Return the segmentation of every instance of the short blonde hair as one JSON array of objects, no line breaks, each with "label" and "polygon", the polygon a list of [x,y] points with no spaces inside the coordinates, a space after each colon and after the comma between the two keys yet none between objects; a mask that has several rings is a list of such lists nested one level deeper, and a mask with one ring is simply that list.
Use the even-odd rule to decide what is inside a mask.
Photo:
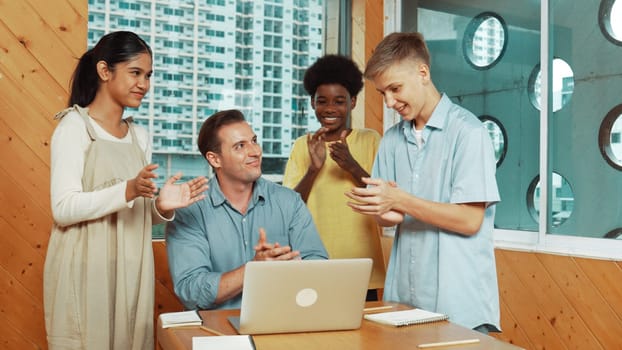
[{"label": "short blonde hair", "polygon": [[372,79],[386,70],[393,64],[407,59],[423,61],[430,68],[430,55],[426,44],[423,35],[417,32],[408,33],[394,32],[385,37],[377,46],[367,64],[364,74],[365,78]]}]

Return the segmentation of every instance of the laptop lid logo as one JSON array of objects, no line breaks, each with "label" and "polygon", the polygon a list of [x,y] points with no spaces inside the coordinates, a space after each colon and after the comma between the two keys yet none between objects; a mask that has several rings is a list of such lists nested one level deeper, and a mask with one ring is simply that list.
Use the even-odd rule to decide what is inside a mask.
[{"label": "laptop lid logo", "polygon": [[316,303],[318,296],[318,295],[317,291],[311,288],[304,288],[306,289],[301,289],[296,295],[296,301],[297,305],[303,307],[307,307],[311,306]]}]

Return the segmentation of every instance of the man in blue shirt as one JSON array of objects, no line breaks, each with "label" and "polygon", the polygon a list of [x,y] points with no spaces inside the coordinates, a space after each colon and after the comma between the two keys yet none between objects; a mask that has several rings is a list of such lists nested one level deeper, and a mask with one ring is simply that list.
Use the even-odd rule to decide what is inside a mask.
[{"label": "man in blue shirt", "polygon": [[177,210],[175,219],[166,226],[167,254],[175,292],[187,309],[239,308],[240,304],[245,264],[250,261],[308,259],[327,259],[328,255],[318,234],[311,216],[299,194],[291,190],[261,178],[262,151],[256,136],[240,111],[236,110],[227,110],[216,113],[208,118],[201,127],[198,139],[199,150],[213,168],[215,175],[209,182],[206,198],[182,210]]},{"label": "man in blue shirt", "polygon": [[449,315],[452,322],[483,332],[500,330],[498,291],[493,240],[493,231],[495,204],[500,200],[495,177],[496,165],[492,144],[487,131],[473,114],[452,102],[447,96],[438,92],[431,79],[429,53],[422,35],[418,33],[393,33],[383,39],[368,62],[365,75],[383,96],[387,106],[401,115],[402,120],[384,133],[372,172],[372,178],[364,179],[368,188],[355,188],[346,195],[353,201],[348,204],[357,212],[374,216],[382,226],[398,225],[386,277],[384,299],[404,303]]}]

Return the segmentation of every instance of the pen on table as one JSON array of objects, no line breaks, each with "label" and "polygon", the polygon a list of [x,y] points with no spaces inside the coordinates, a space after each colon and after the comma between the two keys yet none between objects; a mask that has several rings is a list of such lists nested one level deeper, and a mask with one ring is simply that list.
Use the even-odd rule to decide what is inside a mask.
[{"label": "pen on table", "polygon": [[207,332],[220,336],[224,336],[225,334],[222,333],[213,329],[203,326],[199,326],[200,329]]},{"label": "pen on table", "polygon": [[[226,335],[222,333],[211,328],[206,327],[202,325],[199,325],[199,328],[204,331],[217,335],[221,336]],[[195,310],[196,314],[203,323],[203,319],[201,315],[198,311],[199,310]]]},{"label": "pen on table", "polygon": [[391,305],[386,305],[384,306],[372,307],[364,308],[363,311],[366,312],[376,311],[392,309],[394,307]]},{"label": "pen on table", "polygon": [[477,339],[467,339],[465,340],[461,340],[451,341],[432,343],[419,344],[417,348],[429,348],[440,347],[449,346],[462,345],[478,343],[481,340]]}]

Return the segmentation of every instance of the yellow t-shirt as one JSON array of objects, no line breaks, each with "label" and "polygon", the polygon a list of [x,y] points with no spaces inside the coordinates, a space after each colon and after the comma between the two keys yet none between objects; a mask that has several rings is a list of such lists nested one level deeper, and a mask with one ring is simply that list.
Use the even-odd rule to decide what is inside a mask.
[{"label": "yellow t-shirt", "polygon": [[[325,163],[317,176],[309,194],[307,206],[311,213],[321,238],[331,258],[357,258],[368,257],[373,259],[373,269],[369,289],[384,288],[385,269],[380,238],[381,231],[373,217],[360,214],[355,212],[346,204],[349,199],[344,194],[355,186],[351,175],[342,169],[338,165],[330,156],[327,143],[327,154]],[[351,155],[370,174],[380,140],[380,136],[375,130],[367,129],[353,129],[346,139]],[[292,188],[296,187],[308,169],[310,162],[307,144],[307,136],[305,135],[296,139],[286,166],[282,185]]]}]

